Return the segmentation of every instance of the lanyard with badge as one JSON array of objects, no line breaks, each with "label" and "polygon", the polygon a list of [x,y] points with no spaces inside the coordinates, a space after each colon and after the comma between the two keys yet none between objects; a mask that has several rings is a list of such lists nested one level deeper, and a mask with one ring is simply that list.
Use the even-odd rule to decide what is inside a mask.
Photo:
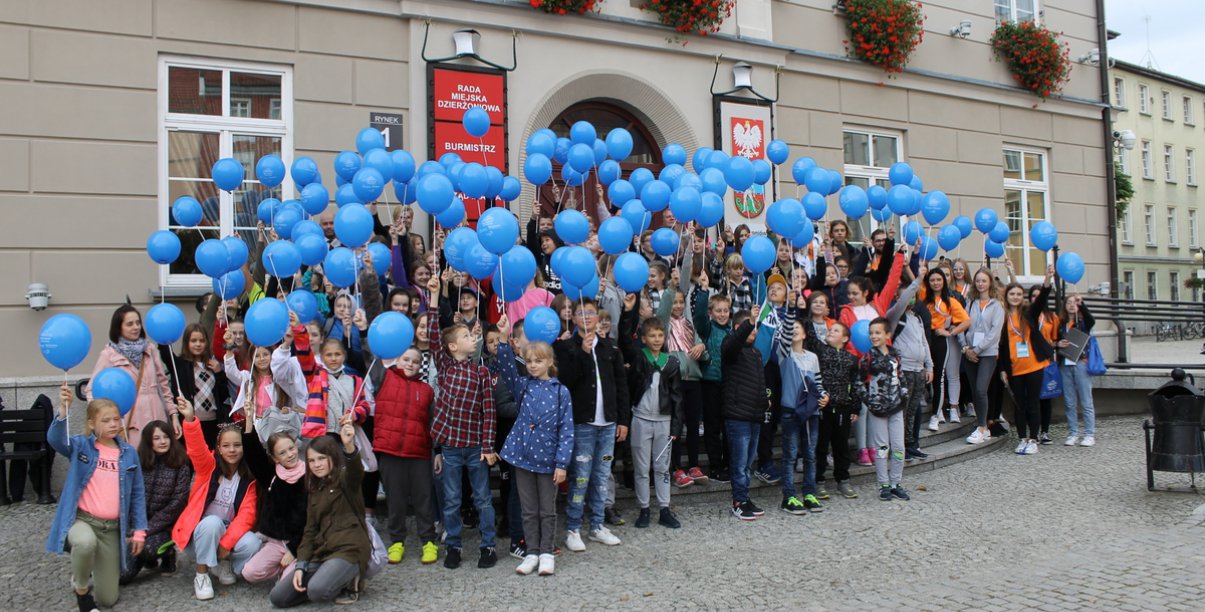
[{"label": "lanyard with badge", "polygon": [[1025,336],[1021,332],[1014,323],[1012,315],[1007,315],[1008,323],[1012,331],[1020,340],[1014,343],[1016,358],[1021,359],[1030,357],[1029,344],[1024,340]]}]

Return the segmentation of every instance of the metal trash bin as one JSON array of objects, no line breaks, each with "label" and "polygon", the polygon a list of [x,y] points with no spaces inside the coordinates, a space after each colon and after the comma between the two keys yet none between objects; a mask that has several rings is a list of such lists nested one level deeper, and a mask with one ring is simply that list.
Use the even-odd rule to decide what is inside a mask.
[{"label": "metal trash bin", "polygon": [[[1148,490],[1154,490],[1153,471],[1188,473],[1192,474],[1192,487],[1195,491],[1195,473],[1205,471],[1205,394],[1195,386],[1195,379],[1178,368],[1171,372],[1172,380],[1148,395],[1153,418],[1143,423],[1145,434]],[[1185,382],[1186,378],[1192,379],[1192,383]]]}]

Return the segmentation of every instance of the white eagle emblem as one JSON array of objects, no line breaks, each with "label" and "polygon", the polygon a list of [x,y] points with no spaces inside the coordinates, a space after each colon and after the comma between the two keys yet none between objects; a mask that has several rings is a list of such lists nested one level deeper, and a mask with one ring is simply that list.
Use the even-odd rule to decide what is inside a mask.
[{"label": "white eagle emblem", "polygon": [[760,152],[763,139],[762,131],[760,125],[751,125],[747,119],[744,123],[736,123],[733,127],[733,144],[737,154],[752,159],[760,158]]}]

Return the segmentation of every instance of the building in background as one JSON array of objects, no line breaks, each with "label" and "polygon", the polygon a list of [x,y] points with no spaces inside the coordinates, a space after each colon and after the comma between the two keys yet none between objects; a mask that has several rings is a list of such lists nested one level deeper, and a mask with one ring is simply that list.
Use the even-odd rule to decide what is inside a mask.
[{"label": "building in background", "polygon": [[[953,216],[991,207],[1010,223],[1009,254],[1028,283],[1041,279],[1047,255],[1028,246],[1028,227],[1044,218],[1057,224],[1062,249],[1081,253],[1088,266],[1081,288],[1109,281],[1107,157],[1099,62],[1075,62],[1062,95],[1044,101],[1017,87],[1003,63],[995,61],[989,41],[1000,20],[1039,20],[1062,35],[1073,58],[1103,47],[1093,3],[1079,0],[939,0],[923,3],[925,36],[902,73],[892,76],[846,55],[847,19],[831,0],[735,0],[731,15],[713,36],[675,35],[634,0],[607,0],[591,15],[549,15],[524,0],[342,0],[338,2],[226,0],[125,0],[92,3],[0,1],[0,163],[0,201],[7,216],[0,226],[0,327],[12,341],[0,358],[0,372],[13,395],[62,379],[37,355],[36,331],[50,314],[73,311],[93,328],[94,355],[73,374],[86,374],[105,339],[111,311],[127,297],[144,309],[162,293],[192,314],[190,298],[207,289],[209,281],[194,271],[188,249],[205,237],[251,234],[259,201],[298,197],[290,180],[273,192],[249,180],[232,195],[207,183],[208,167],[220,156],[242,159],[253,179],[252,160],[272,151],[288,163],[303,155],[316,159],[328,190],[335,192],[334,156],[373,123],[421,160],[447,149],[521,175],[526,140],[536,129],[550,127],[564,135],[573,121],[590,119],[601,131],[627,126],[637,141],[624,170],[660,168],[666,144],[760,151],[772,137],[791,144],[791,160],[806,154],[859,185],[885,181],[890,164],[907,160],[930,188],[949,193]],[[205,227],[183,231],[186,254],[172,268],[154,266],[143,251],[149,233],[171,227],[169,204],[180,194],[194,194],[204,203]],[[727,223],[761,225],[766,201],[799,193],[785,165],[758,200],[730,204]],[[592,210],[592,188],[551,193],[526,186],[513,211],[525,219],[532,206],[571,202]],[[447,117],[472,104],[487,106],[494,126],[486,142],[467,141]],[[468,58],[426,61],[457,56],[453,32],[477,30],[476,53],[505,71]],[[47,311],[31,312],[23,296],[29,283],[47,283],[53,296]],[[1182,233],[1190,226],[1189,201],[1159,200],[1159,214],[1175,203]],[[958,253],[971,261],[981,260],[982,236],[974,234]],[[1176,174],[1185,186],[1185,141],[1175,141]],[[731,79],[737,61],[749,64],[747,89]],[[1174,128],[1183,127],[1176,92]],[[1196,241],[1183,235],[1181,255]],[[1152,97],[1163,83],[1151,79]]]}]

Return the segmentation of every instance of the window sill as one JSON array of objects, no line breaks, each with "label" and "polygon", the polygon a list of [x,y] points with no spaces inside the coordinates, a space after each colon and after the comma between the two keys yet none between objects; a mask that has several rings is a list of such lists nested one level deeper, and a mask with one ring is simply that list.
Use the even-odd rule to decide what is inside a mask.
[{"label": "window sill", "polygon": [[1153,181],[1156,179],[1152,176],[1145,176],[1145,174],[1142,178],[1144,179],[1142,180]]},{"label": "window sill", "polygon": [[1174,119],[1166,117],[1162,117],[1162,120],[1168,123],[1174,123],[1175,121]]},{"label": "window sill", "polygon": [[149,290],[149,294],[152,298],[157,299],[196,298],[212,291],[211,287],[195,286],[168,286],[161,289],[157,288]]}]

